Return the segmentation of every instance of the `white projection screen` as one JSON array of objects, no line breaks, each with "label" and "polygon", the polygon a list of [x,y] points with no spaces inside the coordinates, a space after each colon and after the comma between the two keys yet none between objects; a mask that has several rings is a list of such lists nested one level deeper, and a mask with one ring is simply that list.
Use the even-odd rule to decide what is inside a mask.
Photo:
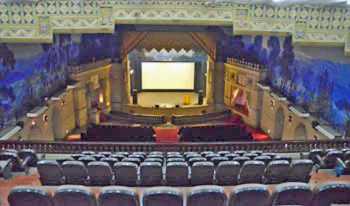
[{"label": "white projection screen", "polygon": [[141,75],[142,83],[142,90],[194,90],[195,66],[195,62],[142,62],[142,77]]}]

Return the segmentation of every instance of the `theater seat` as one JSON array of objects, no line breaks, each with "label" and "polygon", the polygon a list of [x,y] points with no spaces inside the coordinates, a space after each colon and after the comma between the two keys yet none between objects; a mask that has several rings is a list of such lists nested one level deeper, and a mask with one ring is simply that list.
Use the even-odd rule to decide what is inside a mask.
[{"label": "theater seat", "polygon": [[304,183],[300,183],[292,182],[290,183],[284,183],[277,185],[273,193],[272,198],[272,206],[289,205],[293,205],[310,206],[312,202],[313,197],[313,193],[309,184]]},{"label": "theater seat", "polygon": [[229,206],[269,206],[271,203],[270,194],[266,185],[256,184],[243,184],[245,185],[240,185],[233,188],[232,192],[230,194],[229,202]]},{"label": "theater seat", "polygon": [[240,163],[242,165],[247,161],[251,160],[250,159],[249,157],[243,156],[239,156],[234,158],[233,157],[232,161],[236,161]]},{"label": "theater seat", "polygon": [[264,162],[251,160],[252,161],[246,161],[241,168],[238,180],[239,184],[254,183],[262,183],[262,179],[264,172],[265,166]]},{"label": "theater seat", "polygon": [[222,187],[213,185],[209,185],[211,186],[197,186],[192,189],[189,193],[187,197],[187,206],[226,206],[227,204],[227,198]]},{"label": "theater seat", "polygon": [[225,162],[220,162],[218,166],[217,167],[215,175],[217,183],[217,184],[222,185],[233,185],[237,184],[237,181],[240,170],[240,166],[239,162],[231,161],[223,161]]},{"label": "theater seat", "polygon": [[215,167],[216,166],[221,162],[230,160],[226,157],[220,157],[222,156],[218,157],[214,157],[210,158],[210,161],[214,163]]},{"label": "theater seat", "polygon": [[195,162],[192,167],[191,170],[191,180],[190,180],[192,185],[208,185],[213,184],[214,168],[214,164],[211,162]]},{"label": "theater seat", "polygon": [[168,162],[166,166],[166,174],[165,176],[166,184],[172,186],[185,186],[189,184],[189,168],[187,163],[183,162]]},{"label": "theater seat", "polygon": [[61,166],[59,165],[57,161],[51,160],[42,160],[37,163],[37,169],[38,171],[41,184],[46,185],[59,185],[64,184],[65,180]]},{"label": "theater seat", "polygon": [[54,195],[53,199],[54,203],[55,206],[97,206],[96,199],[94,195],[90,190],[89,188],[83,186],[75,185],[65,185],[57,188]]},{"label": "theater seat", "polygon": [[66,184],[81,185],[85,185],[87,182],[88,176],[88,172],[84,164],[85,163],[83,163],[79,161],[64,161],[62,165],[63,175],[64,175],[66,179],[65,180]]},{"label": "theater seat", "polygon": [[12,177],[12,164],[11,160],[0,160],[0,177],[3,177],[4,179],[8,179]]},{"label": "theater seat", "polygon": [[138,176],[137,171],[138,173],[138,165],[134,163],[130,162],[117,162],[113,167],[113,168],[115,175],[115,180],[117,185],[134,186],[138,185],[137,184]]},{"label": "theater seat", "polygon": [[142,200],[144,206],[183,206],[183,195],[181,191],[175,188],[167,187],[153,187],[155,188],[146,189],[144,192]]},{"label": "theater seat", "polygon": [[87,166],[88,173],[89,179],[89,185],[96,186],[104,186],[113,184],[114,176],[114,175],[110,166],[108,163],[100,161],[93,161],[95,162],[90,162]]},{"label": "theater seat", "polygon": [[102,189],[98,199],[98,205],[101,206],[139,206],[139,199],[138,195],[134,189],[126,187],[120,186],[109,186],[102,188]]},{"label": "theater seat", "polygon": [[313,201],[313,206],[329,206],[333,204],[341,204],[345,205],[346,204],[350,204],[350,183],[346,182],[330,182],[328,183],[322,184],[320,185],[314,190],[316,194]]},{"label": "theater seat", "polygon": [[281,183],[287,180],[289,171],[289,162],[285,160],[272,160],[267,166],[265,170],[264,177],[264,183],[267,184],[274,184]]},{"label": "theater seat", "polygon": [[99,161],[106,162],[110,165],[111,169],[117,161],[118,163],[118,159],[110,157],[106,157],[104,158],[103,158]]},{"label": "theater seat", "polygon": [[288,181],[293,182],[309,182],[309,181],[313,167],[313,163],[312,160],[305,159],[305,160],[293,160],[290,166],[290,170],[288,174]]},{"label": "theater seat", "polygon": [[269,156],[258,156],[254,158],[254,160],[261,161],[262,161],[266,164],[264,165],[268,165],[272,160],[273,159]]},{"label": "theater seat", "polygon": [[92,156],[83,156],[79,158],[78,157],[78,161],[80,161],[84,163],[84,165],[88,165],[88,163],[95,161],[96,161],[96,158]]},{"label": "theater seat", "polygon": [[162,164],[158,162],[142,162],[140,166],[140,182],[142,186],[157,186],[161,185],[162,181],[162,176],[163,178],[162,171]]},{"label": "theater seat", "polygon": [[11,189],[11,190],[8,197],[8,201],[10,206],[53,206],[53,202],[51,197],[48,192],[39,188],[36,188],[28,186],[18,186]]}]

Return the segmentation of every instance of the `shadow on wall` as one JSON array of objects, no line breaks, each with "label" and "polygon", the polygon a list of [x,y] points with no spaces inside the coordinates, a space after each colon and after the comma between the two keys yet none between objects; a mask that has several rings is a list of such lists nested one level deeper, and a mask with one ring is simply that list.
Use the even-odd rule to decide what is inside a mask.
[{"label": "shadow on wall", "polygon": [[268,68],[268,75],[266,82],[285,96],[292,102],[301,106],[315,116],[323,119],[327,121],[335,128],[339,131],[345,131],[350,125],[350,64],[342,63],[330,60],[328,56],[313,58],[312,54],[306,55],[302,52],[294,49],[291,36],[286,37],[268,36],[235,36],[229,38],[225,51],[226,57],[231,57],[264,65]]}]

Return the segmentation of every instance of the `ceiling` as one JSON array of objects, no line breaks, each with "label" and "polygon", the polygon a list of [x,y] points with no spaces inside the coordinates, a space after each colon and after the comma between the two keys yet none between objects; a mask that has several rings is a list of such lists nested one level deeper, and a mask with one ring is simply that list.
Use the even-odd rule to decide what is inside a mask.
[{"label": "ceiling", "polygon": [[207,0],[208,3],[211,4],[227,2],[242,3],[254,3],[271,4],[275,4],[280,5],[280,4],[284,5],[297,4],[316,5],[332,5],[343,6],[347,6],[350,4],[350,0]]}]

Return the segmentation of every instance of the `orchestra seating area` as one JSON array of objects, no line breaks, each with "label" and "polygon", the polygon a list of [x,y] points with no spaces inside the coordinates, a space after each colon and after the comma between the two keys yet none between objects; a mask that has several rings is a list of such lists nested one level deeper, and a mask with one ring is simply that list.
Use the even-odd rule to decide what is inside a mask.
[{"label": "orchestra seating area", "polygon": [[154,135],[154,131],[152,127],[144,125],[142,126],[136,125],[138,126],[126,125],[91,125],[87,130],[86,135],[82,135],[82,141],[105,141],[136,142],[155,142]]},{"label": "orchestra seating area", "polygon": [[229,118],[233,115],[232,114],[231,110],[225,110],[223,111],[222,111],[206,113],[199,115],[189,115],[191,116],[185,115],[187,116],[181,115],[176,115],[172,116],[171,120],[172,124],[177,125],[199,124],[205,124],[209,122],[217,121],[221,121]]},{"label": "orchestra seating area", "polygon": [[180,141],[187,142],[207,142],[220,141],[224,142],[229,141],[251,141],[253,140],[251,135],[244,126],[233,124],[214,124],[210,125],[198,125],[194,126],[182,127],[179,132],[180,137]]},{"label": "orchestra seating area", "polygon": [[[261,205],[304,205],[319,206],[327,203],[350,204],[350,184],[346,181],[327,181],[319,183],[309,180],[314,174],[331,174],[331,180],[337,180],[337,176],[343,177],[350,168],[350,150],[347,146],[337,148],[315,149],[300,153],[284,153],[259,150],[208,150],[180,152],[176,151],[99,151],[93,150],[61,155],[57,153],[39,155],[35,151],[27,149],[3,149],[0,153],[1,161],[10,161],[13,166],[20,163],[32,168],[31,173],[42,183],[36,186],[19,186],[12,188],[8,191],[8,202],[10,206],[25,205],[26,198],[31,198],[31,204],[40,205],[79,205],[83,206],[106,205],[137,205],[141,202],[145,205],[162,205],[169,200],[171,205],[201,205],[216,206],[238,205],[242,206]],[[15,174],[9,181],[16,180],[19,173]],[[259,200],[259,204],[254,204],[250,199]],[[15,172],[16,167],[12,167],[10,171]],[[146,187],[141,192],[138,188]],[[338,173],[341,167],[342,173]]]}]

